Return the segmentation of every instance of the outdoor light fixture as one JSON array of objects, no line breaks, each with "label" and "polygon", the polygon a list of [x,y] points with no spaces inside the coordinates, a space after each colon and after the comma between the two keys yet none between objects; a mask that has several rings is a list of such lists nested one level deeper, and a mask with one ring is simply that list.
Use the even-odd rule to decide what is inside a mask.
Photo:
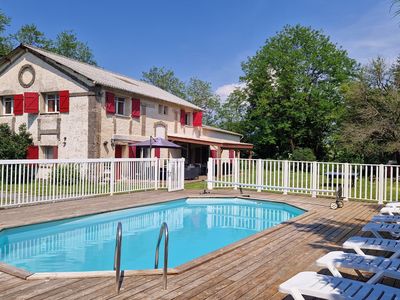
[{"label": "outdoor light fixture", "polygon": [[63,147],[67,146],[66,145],[67,137],[64,137],[63,140]]},{"label": "outdoor light fixture", "polygon": [[104,141],[103,144],[105,147],[108,145],[108,141]]},{"label": "outdoor light fixture", "polygon": [[111,146],[114,150],[115,144],[115,143],[114,139],[111,139]]}]

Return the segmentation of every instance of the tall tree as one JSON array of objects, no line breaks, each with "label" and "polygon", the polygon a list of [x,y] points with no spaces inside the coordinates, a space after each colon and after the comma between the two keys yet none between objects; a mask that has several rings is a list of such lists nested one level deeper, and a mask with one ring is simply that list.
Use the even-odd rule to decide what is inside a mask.
[{"label": "tall tree", "polygon": [[[219,110],[218,115],[219,126],[224,129],[240,133],[243,133],[245,130],[245,118],[249,104],[247,100],[246,92],[242,89],[236,89],[228,96],[226,100],[221,106]],[[246,139],[246,135],[244,138]]]},{"label": "tall tree", "polygon": [[17,43],[21,43],[34,46],[37,47],[47,49],[51,49],[52,47],[52,42],[51,40],[46,38],[44,33],[40,31],[39,30],[36,25],[32,24],[26,24],[28,25],[24,25],[16,32],[18,33],[13,34],[12,37]]},{"label": "tall tree", "polygon": [[9,25],[11,21],[12,20],[8,17],[0,10],[0,58],[3,56],[7,55],[12,49],[12,43],[10,37],[6,35],[5,34],[6,29]]},{"label": "tall tree", "polygon": [[399,78],[400,60],[393,66],[388,65],[383,58],[378,57],[372,61],[369,65],[363,67],[357,79],[348,86],[346,94],[346,119],[342,126],[340,141],[343,149],[354,156],[361,158],[363,162],[370,163],[385,163],[390,159],[396,159],[400,162],[400,83]]},{"label": "tall tree", "polygon": [[164,67],[153,67],[147,72],[142,72],[142,80],[158,87],[162,89],[171,93],[172,94],[181,98],[186,98],[185,89],[185,83],[176,77],[175,73],[171,70]]},{"label": "tall tree", "polygon": [[86,43],[79,41],[76,35],[73,31],[63,31],[57,35],[56,39],[53,44],[54,45],[51,50],[57,53],[74,59],[94,65],[96,65],[96,61],[94,60],[94,56],[92,51]]},{"label": "tall tree", "polygon": [[215,125],[217,121],[217,113],[220,107],[220,100],[219,96],[215,94],[212,90],[211,83],[201,80],[197,78],[191,78],[186,86],[186,99],[197,106],[201,107],[204,110],[203,119],[204,124],[209,125]]},{"label": "tall tree", "polygon": [[325,155],[326,141],[337,126],[339,115],[343,109],[343,97],[340,87],[352,77],[357,63],[348,57],[347,52],[339,47],[320,31],[298,25],[295,26],[285,26],[282,31],[267,40],[264,46],[252,57],[242,65],[244,73],[242,80],[246,83],[249,106],[247,118],[247,134],[255,145],[256,152],[262,157],[292,153],[297,148],[311,148],[319,159]]}]

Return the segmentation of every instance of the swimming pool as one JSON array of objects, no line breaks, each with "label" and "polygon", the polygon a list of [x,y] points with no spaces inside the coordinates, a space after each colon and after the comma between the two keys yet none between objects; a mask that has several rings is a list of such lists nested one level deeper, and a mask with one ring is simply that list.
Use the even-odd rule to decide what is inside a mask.
[{"label": "swimming pool", "polygon": [[[169,267],[175,267],[235,242],[263,230],[277,225],[289,219],[301,215],[304,211],[288,204],[237,198],[188,198],[162,203],[105,213],[7,229],[0,232],[0,261],[33,272],[72,272],[113,270],[113,265],[116,227],[118,222],[122,222],[123,234],[121,264],[122,270],[132,270],[153,269],[155,250],[160,227],[163,222],[167,222],[169,229]],[[160,268],[163,262],[163,251],[160,247]]]}]

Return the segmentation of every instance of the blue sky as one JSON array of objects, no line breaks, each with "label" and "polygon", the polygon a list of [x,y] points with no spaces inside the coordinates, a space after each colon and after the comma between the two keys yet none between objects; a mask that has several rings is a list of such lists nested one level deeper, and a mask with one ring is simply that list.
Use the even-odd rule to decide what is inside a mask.
[{"label": "blue sky", "polygon": [[49,36],[54,38],[57,33],[66,29],[74,30],[80,39],[87,42],[94,52],[98,64],[104,68],[137,78],[152,66],[163,66],[173,69],[181,79],[186,80],[194,76],[211,82],[214,90],[224,97],[238,81],[241,74],[241,62],[253,55],[264,43],[266,39],[278,31],[286,24],[300,24],[323,30],[336,43],[348,50],[350,56],[363,63],[380,54],[392,62],[400,52],[400,17],[396,19],[390,11],[391,0],[288,0],[284,1],[268,0],[201,0],[196,1],[170,0],[123,1],[119,0],[98,1],[70,0],[66,1],[44,0],[0,0],[0,8],[13,19],[9,31],[14,32],[23,24],[34,23]]}]

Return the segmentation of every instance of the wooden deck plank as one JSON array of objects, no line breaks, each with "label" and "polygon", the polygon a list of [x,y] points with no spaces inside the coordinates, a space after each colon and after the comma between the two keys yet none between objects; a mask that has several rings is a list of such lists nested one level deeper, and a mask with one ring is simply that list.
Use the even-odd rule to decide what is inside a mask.
[{"label": "wooden deck plank", "polygon": [[[168,289],[163,291],[161,276],[157,275],[144,276],[140,275],[124,278],[120,294],[115,294],[115,281],[111,278],[57,279],[45,280],[23,280],[0,272],[0,298],[16,299],[146,299],[285,299],[284,295],[280,294],[277,289],[279,284],[298,272],[306,270],[322,271],[314,263],[317,258],[329,251],[340,248],[341,244],[350,236],[360,234],[361,227],[376,212],[379,206],[356,202],[346,202],[345,208],[334,211],[329,209],[330,200],[321,198],[315,199],[305,196],[298,196],[249,192],[253,197],[285,202],[311,211],[303,217],[295,221],[290,220],[267,233],[259,234],[259,237],[242,244],[233,250],[179,274],[168,276]],[[198,194],[192,191],[168,193],[161,191],[102,197],[3,210],[0,211],[1,227],[9,227],[96,213],[171,200]],[[230,196],[239,194],[234,191],[218,191],[213,194]],[[392,285],[399,285],[398,281],[386,281]],[[29,218],[22,218],[29,213]]]}]

